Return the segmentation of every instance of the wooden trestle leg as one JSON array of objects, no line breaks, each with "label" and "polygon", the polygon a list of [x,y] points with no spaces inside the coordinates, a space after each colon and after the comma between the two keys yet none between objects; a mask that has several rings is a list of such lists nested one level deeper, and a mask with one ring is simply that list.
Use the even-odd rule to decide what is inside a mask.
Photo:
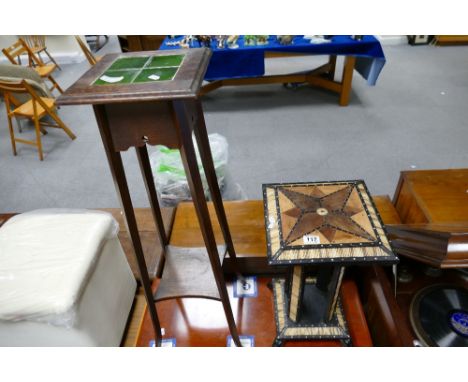
[{"label": "wooden trestle leg", "polygon": [[346,56],[344,64],[341,85],[340,98],[339,102],[340,106],[347,106],[349,103],[349,98],[351,90],[352,81],[354,68],[355,67],[356,57],[354,56]]},{"label": "wooden trestle leg", "polygon": [[334,81],[335,72],[337,57],[336,55],[331,55],[330,54],[328,63],[329,67],[329,70],[327,74],[328,79],[332,81]]},{"label": "wooden trestle leg", "polygon": [[[230,332],[234,342],[238,347],[242,346],[240,340],[231,307],[218,253],[208,209],[203,189],[201,178],[198,167],[192,138],[190,122],[186,110],[186,101],[173,101],[174,109],[179,126],[178,130],[179,134],[180,147],[180,151],[188,183],[191,193],[200,226],[201,231],[207,250],[217,287],[227,320]],[[207,156],[205,151],[205,162],[211,162],[208,166],[214,167],[211,159],[211,155]],[[216,187],[212,188],[218,188],[215,176]]]},{"label": "wooden trestle leg", "polygon": [[155,334],[155,345],[160,347],[162,338],[161,328],[154,301],[149,277],[145,261],[133,207],[130,195],[120,152],[115,150],[105,110],[105,106],[99,105],[93,105],[103,143],[111,171],[117,193],[124,213],[127,230],[129,233],[137,262],[140,279],[142,284],[150,316]]}]

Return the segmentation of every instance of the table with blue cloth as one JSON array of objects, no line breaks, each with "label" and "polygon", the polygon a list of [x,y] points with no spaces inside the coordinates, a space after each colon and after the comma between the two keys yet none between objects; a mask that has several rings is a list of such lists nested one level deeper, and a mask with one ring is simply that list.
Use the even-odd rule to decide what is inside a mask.
[{"label": "table with blue cloth", "polygon": [[[210,46],[213,52],[210,63],[204,78],[208,83],[202,87],[202,95],[223,86],[279,83],[288,84],[299,84],[303,83],[323,88],[338,93],[340,97],[339,102],[340,106],[348,106],[353,74],[355,68],[366,80],[369,85],[374,85],[385,63],[385,57],[379,41],[373,36],[360,36],[359,40],[349,35],[343,35],[327,36],[328,42],[314,43],[303,36],[294,36],[291,45],[281,45],[278,41],[276,36],[268,36],[267,43],[263,45],[246,45],[242,34],[237,41],[238,48],[234,49],[226,47],[219,48],[216,40],[212,40]],[[265,75],[265,57],[270,54],[296,54],[325,55],[330,56],[327,63],[315,69],[305,72],[276,75]],[[172,44],[182,40],[185,36],[173,36],[165,39],[159,49],[179,49],[180,47]],[[337,56],[344,56],[343,72],[340,80],[335,80],[335,70]],[[200,43],[194,38],[189,44],[190,48],[200,47]]]}]

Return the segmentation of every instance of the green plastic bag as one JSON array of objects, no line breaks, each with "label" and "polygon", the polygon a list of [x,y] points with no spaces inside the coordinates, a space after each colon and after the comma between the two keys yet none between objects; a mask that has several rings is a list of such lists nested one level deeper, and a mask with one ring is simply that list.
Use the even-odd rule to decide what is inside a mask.
[{"label": "green plastic bag", "polygon": [[[183,200],[190,200],[191,196],[181,158],[180,153],[178,149],[170,149],[165,146],[158,145],[155,152],[150,155],[151,166],[158,193],[165,205],[174,205]],[[221,189],[223,188],[228,160],[228,144],[226,138],[219,134],[214,133],[208,136],[219,187]],[[195,139],[194,143],[198,166],[202,179],[205,196],[209,197],[209,190]]]}]

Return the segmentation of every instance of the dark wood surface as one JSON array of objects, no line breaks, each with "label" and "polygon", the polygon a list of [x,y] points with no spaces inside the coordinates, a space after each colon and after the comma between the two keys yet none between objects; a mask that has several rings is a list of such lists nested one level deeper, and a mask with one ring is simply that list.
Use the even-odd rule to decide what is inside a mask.
[{"label": "dark wood surface", "polygon": [[396,225],[386,227],[396,251],[401,254],[437,268],[461,268],[468,267],[468,222],[464,224],[450,224],[446,223],[440,224],[435,223]]},{"label": "dark wood surface", "polygon": [[445,170],[433,170],[411,171],[402,172],[394,197],[394,204],[404,225],[390,228],[395,242],[395,247],[399,254],[413,258],[436,267],[467,267],[468,260],[468,169],[449,169]]},{"label": "dark wood surface", "polygon": [[[185,298],[158,302],[157,307],[162,326],[165,330],[165,338],[175,338],[178,347],[186,346],[197,347],[225,347],[229,333],[222,305],[213,300],[194,298]],[[230,302],[240,335],[255,335],[255,347],[267,347],[272,346],[276,333],[272,292],[268,285],[271,279],[267,277],[258,278],[258,298],[234,298],[232,292],[232,284],[228,279],[228,287]],[[364,316],[355,285],[353,280],[345,280],[342,287],[343,292],[342,297],[345,314],[353,314],[353,318],[348,322],[353,344],[357,346],[371,346],[372,344],[365,322]],[[136,346],[147,347],[152,337],[151,323],[149,317],[145,314]],[[283,346],[341,346],[340,341],[287,341]],[[157,288],[157,280],[153,286]]]},{"label": "dark wood surface", "polygon": [[[406,316],[402,313],[394,294],[394,289],[390,280],[389,273],[389,269],[376,265],[369,267],[362,267],[356,270],[355,277],[359,289],[360,295],[368,325],[373,341],[376,346],[413,346],[413,342],[414,336],[411,331],[409,323]],[[388,227],[389,224],[401,224],[401,220],[392,203],[388,196],[374,196],[373,199],[384,224]]]},{"label": "dark wood surface", "polygon": [[[116,149],[120,151],[124,151],[131,147],[143,147],[147,143],[151,145],[161,144],[171,148],[179,148],[179,141],[172,116],[173,112],[173,108],[171,102],[145,102],[143,103],[109,104],[104,106],[113,132],[112,137]],[[135,126],[130,130],[129,126]]]},{"label": "dark wood surface", "polygon": [[[272,267],[268,265],[266,255],[266,239],[264,227],[263,204],[260,200],[249,200],[245,201],[225,201],[224,206],[237,258],[237,269],[244,274],[270,274],[278,272],[283,273],[285,268],[281,267]],[[189,202],[179,203],[174,221],[174,225],[171,237],[171,244],[181,246],[203,246],[203,240],[199,233],[199,227],[193,204]],[[224,238],[218,222],[213,204],[209,202],[208,208],[214,232],[217,245],[224,244]],[[225,273],[235,273],[231,259],[227,257],[224,262],[223,267]]]},{"label": "dark wood surface", "polygon": [[429,223],[468,222],[468,169],[449,169],[445,170],[433,170],[407,171],[401,172],[399,182],[393,199],[393,203],[403,223],[408,224]]},{"label": "dark wood surface", "polygon": [[[238,256],[247,257],[266,257],[266,238],[264,228],[263,205],[262,201],[258,200],[248,200],[244,201],[225,201],[224,206],[231,233]],[[178,205],[170,242],[174,245],[183,246],[203,246],[203,240],[199,233],[199,226],[193,204],[189,202],[183,202]],[[213,204],[209,201],[208,206],[210,216],[213,226],[216,241],[218,245],[224,243],[223,236],[217,220]]]},{"label": "dark wood surface", "polygon": [[358,281],[361,299],[369,326],[373,341],[376,346],[413,346],[413,341],[415,337],[412,333],[410,327],[407,317],[402,311],[394,295],[394,289],[390,282],[388,274],[382,266],[374,265],[370,267],[362,267]]},{"label": "dark wood surface", "polygon": [[[212,52],[206,48],[197,48],[195,49],[179,50],[175,52],[170,50],[166,51],[137,52],[113,54],[107,54],[96,64],[62,94],[57,100],[57,105],[94,104],[102,104],[167,100],[194,98],[198,96],[205,72]],[[175,54],[185,54],[185,57],[176,75],[172,81],[159,81],[150,83],[128,84],[93,85],[94,81],[102,75],[112,64],[116,59],[124,57],[157,56],[173,55]]]}]

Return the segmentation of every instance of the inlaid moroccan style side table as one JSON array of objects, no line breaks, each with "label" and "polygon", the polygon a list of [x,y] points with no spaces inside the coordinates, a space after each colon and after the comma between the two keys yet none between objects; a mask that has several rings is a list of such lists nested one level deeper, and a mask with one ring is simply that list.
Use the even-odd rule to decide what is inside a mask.
[{"label": "inlaid moroccan style side table", "polygon": [[[370,263],[393,264],[399,261],[394,254],[385,233],[384,227],[364,182],[360,180],[352,181],[275,184],[264,184],[263,189],[268,261],[270,265],[290,265],[289,277],[273,279],[273,286],[277,332],[275,345],[281,345],[284,340],[313,339],[339,339],[346,342],[350,339],[344,314],[341,305],[339,295],[340,288],[346,266],[358,264],[364,265]],[[311,266],[315,266],[314,272],[309,272]]]}]

